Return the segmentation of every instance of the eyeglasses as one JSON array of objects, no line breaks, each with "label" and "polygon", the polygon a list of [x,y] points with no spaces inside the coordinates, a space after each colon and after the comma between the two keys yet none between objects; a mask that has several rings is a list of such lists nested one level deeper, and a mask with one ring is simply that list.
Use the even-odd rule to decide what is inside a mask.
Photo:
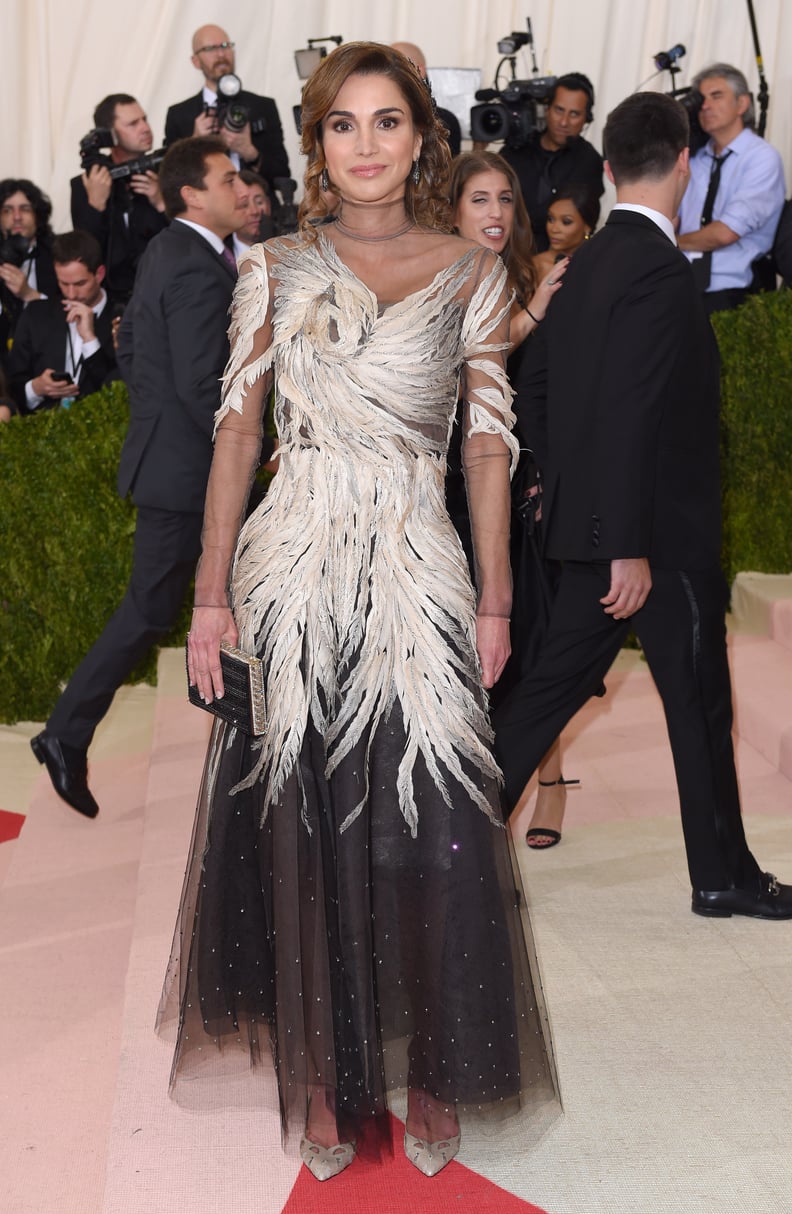
[{"label": "eyeglasses", "polygon": [[223,50],[233,50],[236,44],[232,41],[226,41],[216,44],[212,44],[199,48],[194,52],[195,54],[210,53],[214,53]]}]

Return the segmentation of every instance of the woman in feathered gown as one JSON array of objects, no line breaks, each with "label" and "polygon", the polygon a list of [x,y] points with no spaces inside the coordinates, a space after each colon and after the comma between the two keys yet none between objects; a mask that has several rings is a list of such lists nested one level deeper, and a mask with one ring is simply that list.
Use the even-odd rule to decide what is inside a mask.
[{"label": "woman in feathered gown", "polygon": [[[305,87],[302,109],[303,148],[308,158],[300,233],[255,246],[240,268],[231,324],[232,349],[218,421],[189,649],[190,675],[206,699],[221,690],[217,647],[222,636],[264,659],[268,729],[259,739],[216,721],[211,740],[160,1019],[180,1015],[172,1083],[192,1073],[206,1055],[240,1046],[256,1061],[267,1043],[275,1065],[283,1127],[300,1129],[302,1158],[319,1180],[333,1175],[389,1134],[388,1092],[408,1089],[405,1150],[424,1174],[434,1175],[459,1148],[459,1115],[493,1116],[557,1099],[551,1047],[527,919],[502,814],[485,694],[506,664],[511,591],[508,548],[509,468],[515,454],[504,359],[508,345],[509,301],[504,270],[496,256],[449,233],[446,203],[448,151],[425,84],[406,59],[386,47],[352,42],[328,55]],[[477,566],[478,601],[444,501],[445,456],[460,380],[466,404],[465,464]],[[250,479],[256,466],[263,407],[274,380],[280,465],[266,499],[239,531]]]}]

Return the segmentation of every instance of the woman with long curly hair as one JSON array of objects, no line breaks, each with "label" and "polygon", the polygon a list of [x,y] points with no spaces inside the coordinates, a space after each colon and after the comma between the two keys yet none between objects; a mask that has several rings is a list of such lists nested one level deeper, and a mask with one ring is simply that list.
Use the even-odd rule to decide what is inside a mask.
[{"label": "woman with long curly hair", "polygon": [[501,256],[506,267],[509,285],[514,292],[510,331],[511,349],[516,349],[544,318],[553,296],[561,285],[565,264],[549,267],[539,281],[534,266],[535,248],[531,226],[515,170],[500,155],[485,150],[460,154],[453,162],[449,191],[451,212],[455,229],[461,235],[493,250]]},{"label": "woman with long curly hair", "polygon": [[[537,276],[533,234],[515,170],[499,155],[485,150],[461,154],[453,162],[449,192],[454,226],[459,234],[497,252],[504,262],[513,296],[510,330],[511,354],[506,368],[511,383],[515,383],[526,337],[536,329],[545,316],[555,293],[561,288],[568,258],[544,267],[541,279]],[[544,622],[555,570],[542,564],[534,536],[525,535],[519,515],[512,520],[513,609],[512,614],[512,655],[490,698],[494,708],[534,660]],[[578,781],[563,778],[561,744],[558,738],[539,766],[537,799],[525,840],[532,849],[545,849],[561,841],[560,826],[565,807],[567,785]],[[458,453],[459,430],[455,428],[449,457],[448,500],[450,512],[470,556],[469,524]],[[522,461],[530,459],[531,436],[518,435],[524,451]]]},{"label": "woman with long curly hair", "polygon": [[[507,344],[509,301],[505,272],[497,256],[451,234],[448,209],[448,149],[424,82],[403,55],[374,43],[350,43],[333,50],[307,82],[302,101],[302,141],[307,163],[299,232],[254,247],[242,263],[232,315],[231,351],[217,427],[189,649],[189,675],[206,701],[223,694],[218,648],[223,638],[264,660],[268,729],[255,739],[218,720],[210,744],[164,1009],[176,1003],[181,1014],[173,1083],[220,1050],[221,1061],[237,1046],[255,1061],[271,1045],[284,1133],[298,1129],[302,1160],[319,1181],[335,1176],[361,1153],[391,1149],[390,1093],[408,1090],[404,1151],[425,1176],[434,1176],[459,1150],[459,1116],[500,1116],[526,1102],[555,1102],[554,1067],[522,895],[516,890],[483,687],[495,682],[509,653],[509,466],[515,450],[502,353]],[[477,598],[443,500],[446,445],[460,376],[467,405],[465,452],[478,571]],[[240,528],[249,480],[257,465],[262,409],[274,381],[280,469],[264,502]]]}]

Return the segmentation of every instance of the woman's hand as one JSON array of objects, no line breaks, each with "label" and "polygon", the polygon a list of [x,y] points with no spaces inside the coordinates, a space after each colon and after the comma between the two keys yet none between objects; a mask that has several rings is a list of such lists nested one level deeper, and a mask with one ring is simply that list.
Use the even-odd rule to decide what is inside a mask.
[{"label": "woman's hand", "polygon": [[550,270],[540,281],[527,307],[531,314],[539,321],[543,320],[553,296],[561,288],[563,276],[571,260],[567,257],[552,266]]},{"label": "woman's hand", "polygon": [[497,682],[501,675],[511,652],[509,632],[509,618],[483,614],[476,614],[476,644],[482,671],[482,683],[485,688],[489,689]]},{"label": "woman's hand", "polygon": [[194,608],[188,640],[188,670],[190,684],[197,686],[200,695],[205,703],[211,703],[214,698],[222,698],[224,691],[220,661],[220,641],[225,640],[234,646],[238,642],[238,633],[231,610],[224,606],[204,606]]},{"label": "woman's hand", "polygon": [[569,257],[554,264],[541,280],[527,305],[521,306],[516,302],[513,306],[510,324],[510,349],[513,350],[522,343],[529,334],[534,331],[545,317],[552,297],[561,288],[563,276],[569,264]]}]

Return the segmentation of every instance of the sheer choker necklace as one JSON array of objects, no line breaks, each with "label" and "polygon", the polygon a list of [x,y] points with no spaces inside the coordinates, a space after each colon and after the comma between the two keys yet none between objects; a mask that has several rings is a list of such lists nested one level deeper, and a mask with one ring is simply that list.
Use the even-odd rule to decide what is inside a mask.
[{"label": "sheer choker necklace", "polygon": [[404,225],[390,233],[379,235],[365,235],[356,232],[347,227],[340,218],[336,218],[336,228],[344,235],[354,240],[366,243],[375,243],[389,241],[407,233],[416,226],[414,220],[407,220]]}]

